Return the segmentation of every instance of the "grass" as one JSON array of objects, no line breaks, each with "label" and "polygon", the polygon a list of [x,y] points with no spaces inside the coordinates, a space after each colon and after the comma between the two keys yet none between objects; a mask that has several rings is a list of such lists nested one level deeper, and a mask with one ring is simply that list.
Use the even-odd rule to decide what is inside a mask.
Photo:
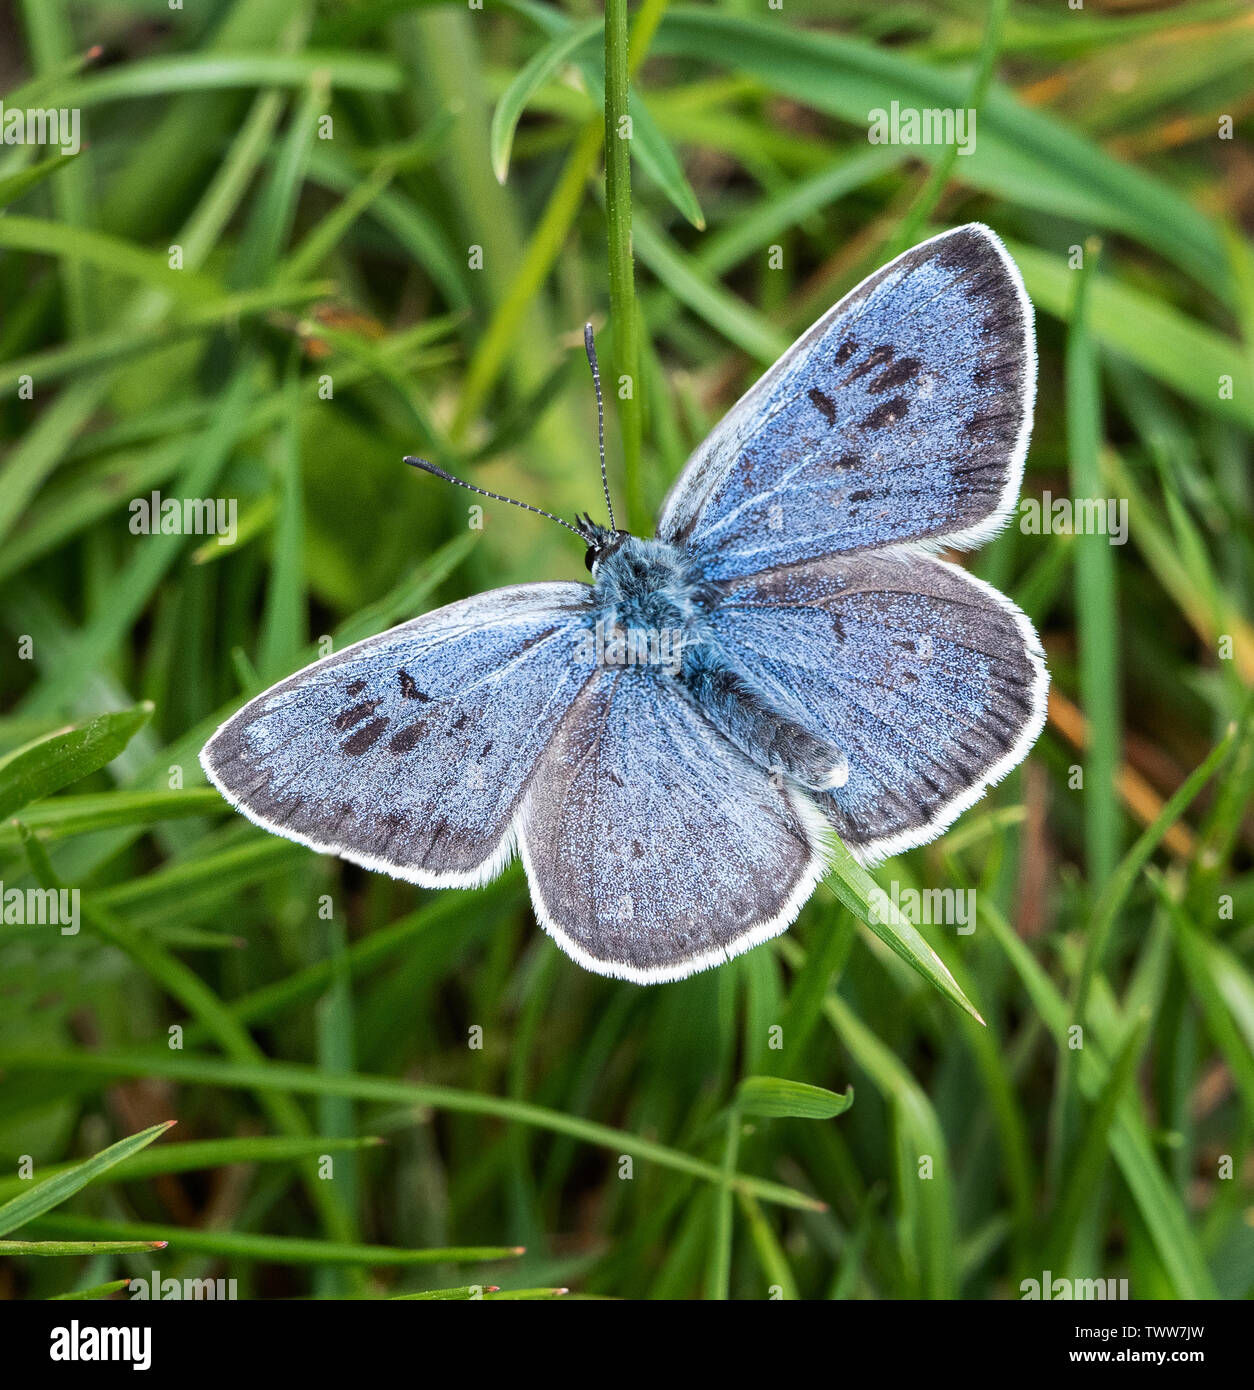
[{"label": "grass", "polygon": [[[0,145],[0,728],[0,879],[6,889],[81,888],[80,930],[5,919],[0,942],[0,1293],[15,1298],[122,1296],[131,1277],[233,1277],[246,1297],[550,1298],[1012,1298],[1039,1272],[1126,1279],[1135,1299],[1254,1294],[1249,1153],[1254,1131],[1254,631],[1253,627],[1254,253],[1242,229],[1241,145],[1254,133],[1245,79],[1254,38],[1241,0],[1123,13],[996,0],[747,4],[425,3],[228,0],[173,12],[154,0],[23,0],[1,78],[6,104],[80,107],[83,151]],[[582,555],[543,521],[468,504],[399,463],[407,452],[564,514],[597,505],[596,414],[581,343],[585,320],[601,333],[614,494],[639,529],[696,441],[802,328],[897,248],[970,218],[990,222],[1016,256],[1037,309],[1042,384],[1024,494],[1127,498],[1128,543],[1011,528],[965,563],[1022,602],[1043,634],[1054,684],[1050,722],[1029,762],[934,843],[867,875],[844,862],[785,937],[694,980],[642,990],[582,973],[535,926],[519,868],[477,892],[415,890],[261,834],[205,789],[195,752],[244,697],[317,655],[456,597],[510,582],[582,576]],[[868,112],[890,104],[978,108],[976,152],[868,145]],[[866,922],[869,890],[886,883],[977,891],[974,930]],[[151,495],[236,499],[238,539],[132,533],[130,502]]]}]

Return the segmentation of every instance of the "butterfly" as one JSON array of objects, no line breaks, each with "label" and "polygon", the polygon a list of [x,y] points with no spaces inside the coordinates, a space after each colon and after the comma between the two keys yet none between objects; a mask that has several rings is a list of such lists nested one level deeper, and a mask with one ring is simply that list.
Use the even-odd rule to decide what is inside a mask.
[{"label": "butterfly", "polygon": [[[1048,675],[1034,627],[1015,603],[935,552],[977,546],[1001,529],[1016,504],[1032,423],[1036,370],[1032,309],[1014,262],[990,229],[970,223],[915,246],[866,279],[816,322],[736,404],[690,458],[665,501],[652,539],[616,528],[600,445],[609,526],[549,516],[580,536],[592,582],[523,583],[453,603],[316,662],[252,700],[218,729],[200,755],[208,779],[249,820],[309,847],[425,887],[473,887],[494,878],[519,853],[539,922],[575,961],[593,971],[641,983],[674,980],[715,965],[786,930],[821,878],[833,832],[865,864],[931,840],[1026,756],[1043,726]],[[586,338],[601,420],[600,382],[589,328]],[[483,493],[422,460],[405,461]]]}]

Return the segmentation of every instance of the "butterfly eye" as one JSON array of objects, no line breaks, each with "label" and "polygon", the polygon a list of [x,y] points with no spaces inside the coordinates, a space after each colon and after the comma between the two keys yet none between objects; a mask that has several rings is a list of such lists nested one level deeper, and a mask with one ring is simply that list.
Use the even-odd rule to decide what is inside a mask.
[{"label": "butterfly eye", "polygon": [[595,547],[589,547],[586,552],[585,557],[585,565],[589,572],[592,572],[595,558],[597,553]]}]

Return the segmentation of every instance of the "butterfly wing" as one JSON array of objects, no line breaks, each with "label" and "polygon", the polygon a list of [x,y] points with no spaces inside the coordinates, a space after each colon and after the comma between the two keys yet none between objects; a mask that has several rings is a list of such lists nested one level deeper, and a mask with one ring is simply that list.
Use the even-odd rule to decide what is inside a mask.
[{"label": "butterfly wing", "polygon": [[725,602],[710,619],[721,645],[785,714],[842,750],[850,767],[847,783],[814,800],[850,850],[869,863],[935,837],[1026,755],[1044,724],[1048,678],[1040,645],[1029,620],[1010,600],[956,566],[906,551],[881,555],[832,557],[727,583]]},{"label": "butterfly wing", "polygon": [[913,541],[960,548],[979,544],[1004,524],[1017,496],[1031,427],[1036,371],[1031,308],[1015,265],[990,229],[971,223],[916,246],[864,281],[806,332],[735,406],[693,454],[663,507],[657,535],[699,553],[707,579],[726,578],[835,553],[869,551]]},{"label": "butterfly wing", "polygon": [[581,691],[539,764],[520,819],[519,842],[538,919],[568,954],[592,971],[644,983],[676,979],[713,965],[787,929],[822,872],[822,822],[796,793],[777,785],[714,730],[673,679],[644,668],[600,671]]},{"label": "butterfly wing", "polygon": [[591,587],[577,583],[523,584],[451,604],[311,665],[257,697],[219,728],[200,755],[209,780],[247,817],[267,829],[311,847],[425,886],[466,886],[487,881],[502,869],[512,855],[514,818],[541,753],[592,671],[576,659],[576,641],[589,620]]}]

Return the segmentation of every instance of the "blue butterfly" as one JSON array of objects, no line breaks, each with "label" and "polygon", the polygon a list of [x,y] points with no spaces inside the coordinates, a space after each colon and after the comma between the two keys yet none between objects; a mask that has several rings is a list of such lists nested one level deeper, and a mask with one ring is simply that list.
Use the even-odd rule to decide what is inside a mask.
[{"label": "blue butterfly", "polygon": [[694,452],[668,497],[652,540],[583,517],[575,524],[594,583],[527,583],[456,602],[315,663],[251,701],[217,731],[200,755],[208,778],[256,824],[316,849],[427,887],[469,887],[489,881],[520,853],[539,921],[567,954],[592,971],[643,983],[676,979],[717,964],[786,930],[821,878],[832,831],[865,863],[931,840],[1026,756],[1044,722],[1048,675],[1030,620],[1006,597],[933,552],[979,545],[1007,522],[1017,498],[1032,422],[1036,369],[1031,307],[1015,264],[991,230],[972,223],[917,245],[863,282],[798,339]]}]

